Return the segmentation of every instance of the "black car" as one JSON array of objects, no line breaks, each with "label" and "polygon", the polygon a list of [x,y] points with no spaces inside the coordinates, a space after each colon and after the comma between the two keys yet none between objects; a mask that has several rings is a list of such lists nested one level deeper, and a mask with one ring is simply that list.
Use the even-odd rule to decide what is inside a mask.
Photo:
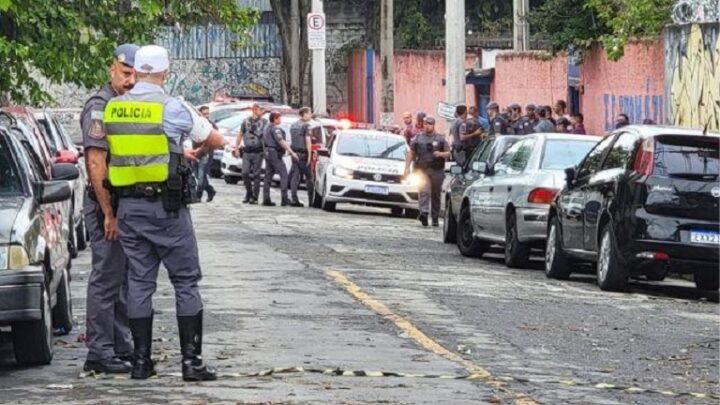
[{"label": "black car", "polygon": [[16,361],[21,365],[47,364],[51,361],[53,352],[53,328],[68,334],[72,327],[72,312],[68,270],[71,261],[67,240],[67,229],[63,230],[64,220],[59,202],[69,200],[71,193],[69,181],[78,178],[78,170],[73,164],[54,164],[51,168],[53,181],[46,180],[39,166],[39,159],[28,145],[24,145],[20,134],[13,134],[17,129],[0,126],[0,326],[11,326]]},{"label": "black car", "polygon": [[620,291],[626,287],[628,277],[644,276],[648,280],[658,281],[664,279],[668,271],[693,274],[697,288],[704,290],[717,290],[719,281],[719,252],[720,242],[719,209],[720,135],[671,127],[629,126],[618,130],[609,135],[592,150],[578,167],[567,170],[567,186],[558,194],[550,211],[545,269],[547,277],[563,279],[570,275],[575,261],[596,262],[598,284],[602,290]]},{"label": "black car", "polygon": [[483,139],[474,150],[470,157],[463,166],[453,165],[450,169],[451,175],[445,182],[443,186],[444,200],[444,212],[443,241],[446,243],[455,243],[457,224],[460,212],[459,208],[461,204],[464,192],[473,182],[485,175],[478,170],[479,165],[476,163],[486,163],[486,166],[490,166],[496,161],[499,156],[522,137],[521,136],[505,135],[496,137],[494,136]]}]

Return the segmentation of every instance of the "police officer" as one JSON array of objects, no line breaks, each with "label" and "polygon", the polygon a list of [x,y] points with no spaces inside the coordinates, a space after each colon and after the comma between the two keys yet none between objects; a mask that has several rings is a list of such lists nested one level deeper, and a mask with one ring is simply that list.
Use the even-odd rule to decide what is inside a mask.
[{"label": "police officer", "polygon": [[510,112],[509,125],[513,134],[519,135],[523,134],[522,123],[522,112],[521,107],[518,103],[514,103],[509,106]]},{"label": "police officer", "polygon": [[310,124],[312,117],[312,110],[308,107],[304,107],[299,110],[300,119],[292,124],[290,129],[291,141],[291,150],[297,154],[298,159],[293,161],[290,174],[291,184],[291,201],[290,205],[296,207],[304,207],[298,198],[297,191],[302,175],[306,180],[306,187],[309,201],[314,192],[314,181],[313,174],[311,170],[312,146],[312,136]]},{"label": "police officer", "polygon": [[468,118],[468,108],[464,105],[460,105],[456,107],[456,119],[451,128],[451,133],[453,137],[453,148],[455,160],[458,165],[464,166],[466,162],[479,142],[482,132],[476,120]]},{"label": "police officer", "polygon": [[509,126],[507,121],[500,113],[499,109],[499,105],[495,102],[491,102],[486,106],[489,119],[489,135],[505,135],[514,133]]},{"label": "police officer", "polygon": [[536,114],[536,106],[533,104],[527,104],[525,108],[526,115],[521,118],[519,128],[520,131],[519,134],[530,134],[534,133],[534,127],[538,124],[538,120]]},{"label": "police officer", "polygon": [[428,217],[432,216],[432,225],[435,227],[439,226],[439,217],[441,190],[444,177],[444,167],[446,159],[450,156],[449,147],[444,137],[435,131],[435,121],[434,117],[426,116],[424,120],[424,131],[412,140],[410,150],[406,157],[405,176],[409,174],[411,162],[413,163],[417,173],[423,176],[423,180],[419,197],[419,208],[420,214],[419,219],[423,226],[428,226]]},{"label": "police officer", "polygon": [[244,203],[257,204],[259,198],[260,186],[263,158],[263,132],[268,123],[267,119],[262,117],[263,112],[262,107],[256,103],[252,107],[252,116],[245,119],[241,126],[237,138],[234,156],[239,157],[242,155],[242,169],[243,181],[246,189],[246,193]]},{"label": "police officer", "polygon": [[266,161],[263,185],[263,206],[275,206],[270,197],[270,186],[275,173],[280,176],[281,198],[281,206],[289,205],[289,200],[287,196],[288,188],[288,175],[286,166],[282,159],[285,153],[289,154],[294,162],[300,158],[290,147],[287,143],[284,131],[279,126],[281,122],[281,114],[278,112],[272,112],[269,117],[270,124],[265,128],[263,139],[265,147],[265,161]]},{"label": "police officer", "polygon": [[159,46],[152,45],[140,48],[135,55],[136,85],[128,92],[109,101],[104,111],[104,122],[110,152],[108,178],[118,198],[117,211],[120,241],[128,262],[128,315],[134,343],[135,362],[131,374],[133,379],[145,379],[155,374],[151,353],[153,314],[152,297],[156,287],[159,266],[162,262],[175,289],[176,307],[182,363],[182,376],[185,381],[216,380],[215,372],[204,364],[202,357],[203,307],[198,285],[201,278],[197,244],[189,211],[185,203],[194,199],[189,185],[191,176],[189,165],[183,155],[182,143],[186,137],[199,146],[197,153],[209,152],[223,145],[223,136],[191,107],[178,99],[166,95],[163,86],[168,76],[169,58],[167,50]]},{"label": "police officer", "polygon": [[84,368],[87,372],[110,373],[130,373],[133,347],[127,318],[126,297],[126,261],[120,244],[117,240],[117,220],[113,211],[110,193],[106,186],[108,145],[103,124],[103,112],[109,100],[130,90],[135,85],[135,75],[133,68],[137,46],[132,44],[125,44],[116,48],[110,70],[111,80],[86,102],[80,118],[86,157],[86,167],[90,182],[84,201],[84,214],[86,227],[90,237],[92,254],[92,270],[88,281],[86,330],[88,353]]}]

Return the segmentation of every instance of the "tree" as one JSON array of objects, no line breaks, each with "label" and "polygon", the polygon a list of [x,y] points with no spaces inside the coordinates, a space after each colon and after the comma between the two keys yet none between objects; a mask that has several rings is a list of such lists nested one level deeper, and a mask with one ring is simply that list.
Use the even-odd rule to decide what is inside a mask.
[{"label": "tree", "polygon": [[91,88],[99,85],[107,80],[107,65],[117,44],[126,42],[151,43],[160,28],[165,25],[183,26],[207,23],[223,24],[240,36],[239,46],[248,36],[248,30],[259,18],[259,11],[252,8],[240,8],[235,0],[76,0],[57,1],[37,0],[0,0],[0,99],[0,104],[11,102],[40,104],[51,100],[51,96],[42,90],[36,78],[40,74],[55,83],[71,83]]},{"label": "tree", "polygon": [[[283,62],[283,79],[288,101],[291,106],[309,105],[310,95],[306,92],[302,91],[305,87],[309,57],[309,51],[307,45],[307,25],[304,18],[311,10],[311,0],[269,0],[274,13],[281,37]],[[297,6],[296,12],[300,20],[295,29],[292,22],[293,6]],[[293,46],[293,35],[299,36],[298,46]],[[290,62],[297,59],[298,66]],[[297,82],[297,87],[293,86],[293,82]],[[292,79],[295,74],[295,80]]]}]

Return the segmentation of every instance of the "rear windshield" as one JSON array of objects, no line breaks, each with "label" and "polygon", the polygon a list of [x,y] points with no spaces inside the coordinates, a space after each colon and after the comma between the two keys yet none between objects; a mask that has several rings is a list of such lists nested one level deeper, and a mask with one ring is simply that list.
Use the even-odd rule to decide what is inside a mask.
[{"label": "rear windshield", "polygon": [[12,159],[10,150],[8,145],[4,139],[0,137],[0,195],[18,195],[22,194],[22,189],[20,179],[17,171]]},{"label": "rear windshield", "polygon": [[654,152],[654,174],[668,176],[679,175],[718,176],[720,169],[720,140],[713,137],[703,138],[674,136],[676,137],[657,137]]},{"label": "rear windshield", "polygon": [[546,142],[541,169],[554,170],[562,170],[566,168],[576,166],[587,154],[597,142],[596,140],[577,140],[558,139],[554,140],[549,140]]}]

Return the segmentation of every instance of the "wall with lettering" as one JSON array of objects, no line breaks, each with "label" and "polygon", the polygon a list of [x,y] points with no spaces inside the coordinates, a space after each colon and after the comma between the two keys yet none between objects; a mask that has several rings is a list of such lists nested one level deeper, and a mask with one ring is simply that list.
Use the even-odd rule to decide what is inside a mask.
[{"label": "wall with lettering", "polygon": [[720,38],[720,23],[711,23],[669,26],[665,31],[665,92],[668,102],[666,108],[668,118],[671,123],[679,126],[702,129],[706,127],[710,130],[720,131]]}]

